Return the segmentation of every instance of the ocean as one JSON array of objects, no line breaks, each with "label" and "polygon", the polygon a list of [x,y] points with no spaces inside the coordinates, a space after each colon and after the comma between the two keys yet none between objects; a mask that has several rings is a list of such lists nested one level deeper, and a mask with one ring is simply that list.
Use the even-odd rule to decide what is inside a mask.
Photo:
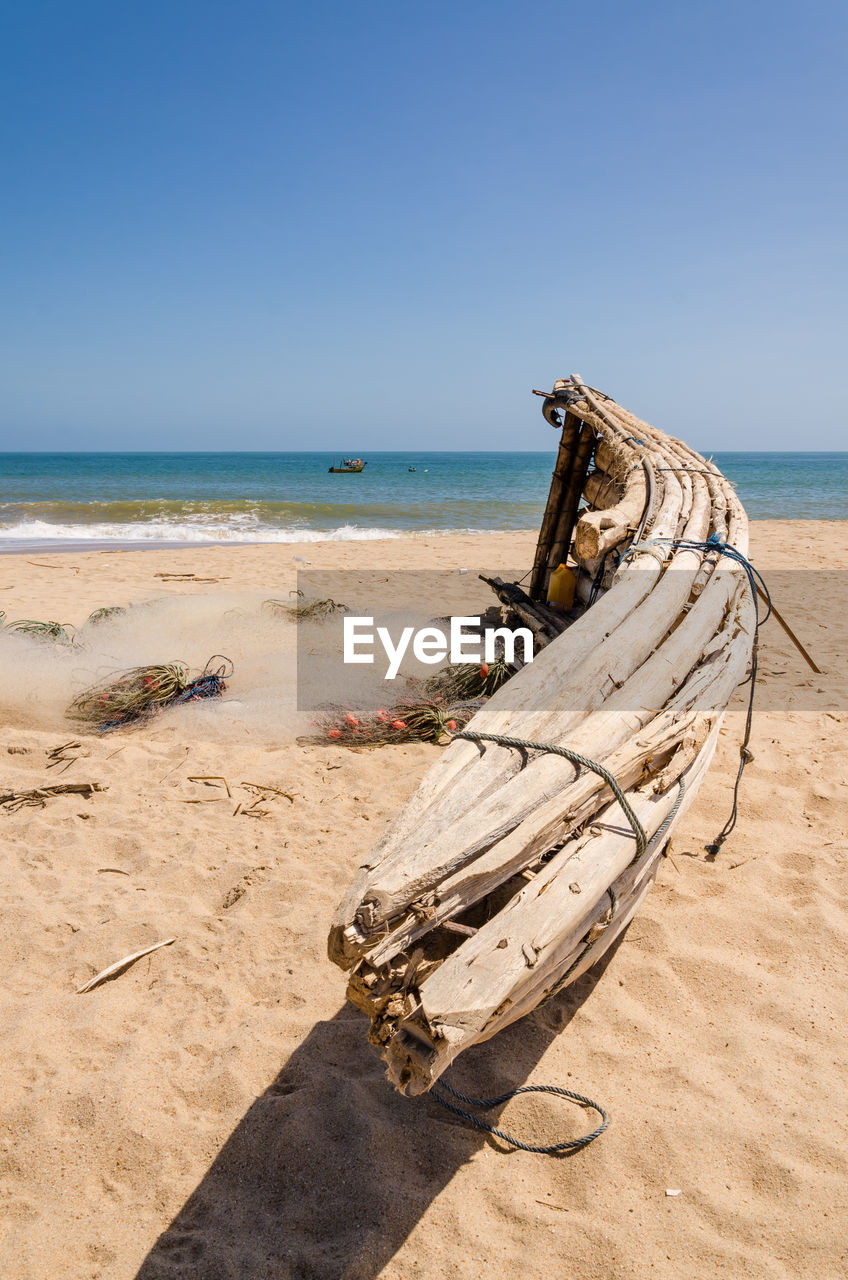
[{"label": "ocean", "polygon": [[[286,542],[326,539],[349,540],[536,528],[540,522],[555,454],[551,452],[500,452],[371,453],[362,474],[329,474],[328,468],[340,460],[327,453],[0,453],[0,550],[47,549],[78,545]],[[848,519],[848,453],[723,453],[712,456],[733,483],[752,519]]]}]

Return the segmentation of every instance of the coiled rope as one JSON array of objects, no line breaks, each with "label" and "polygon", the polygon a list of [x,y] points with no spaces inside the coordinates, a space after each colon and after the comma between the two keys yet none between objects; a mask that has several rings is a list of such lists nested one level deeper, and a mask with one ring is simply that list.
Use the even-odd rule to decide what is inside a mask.
[{"label": "coiled rope", "polygon": [[[463,1094],[442,1079],[438,1086],[433,1086],[430,1092],[436,1102],[445,1109],[467,1121],[476,1128],[499,1138],[515,1148],[531,1153],[550,1155],[572,1153],[585,1147],[602,1134],[610,1124],[610,1116],[601,1105],[583,1095],[556,1086],[532,1085],[518,1087],[494,1098],[480,1099]],[[554,1095],[592,1109],[601,1116],[601,1124],[588,1134],[558,1143],[545,1145],[534,1145],[523,1142],[470,1112],[453,1104],[440,1094],[440,1088],[448,1092],[452,1097],[469,1106],[487,1110],[500,1105],[521,1094],[530,1093],[544,1093]]]}]

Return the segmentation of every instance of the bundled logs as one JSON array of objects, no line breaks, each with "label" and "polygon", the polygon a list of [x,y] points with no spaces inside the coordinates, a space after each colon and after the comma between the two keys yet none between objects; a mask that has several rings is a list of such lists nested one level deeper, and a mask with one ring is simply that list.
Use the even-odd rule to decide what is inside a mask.
[{"label": "bundled logs", "polygon": [[[714,466],[684,444],[644,423],[573,375],[544,397],[543,415],[562,437],[527,594],[494,578],[497,595],[535,630],[538,655],[486,704],[443,752],[358,873],[332,924],[329,957],[349,973],[348,998],[371,1018],[370,1034],[397,1089],[413,1094],[426,1091],[460,1052],[493,1035],[586,971],[623,931],[647,891],[668,840],[710,763],[728,699],[749,668],[756,612],[744,565],[722,551],[725,543],[747,555],[747,519],[732,487]],[[566,561],[578,578],[578,600],[592,603],[564,615],[546,604],[548,578]]]}]

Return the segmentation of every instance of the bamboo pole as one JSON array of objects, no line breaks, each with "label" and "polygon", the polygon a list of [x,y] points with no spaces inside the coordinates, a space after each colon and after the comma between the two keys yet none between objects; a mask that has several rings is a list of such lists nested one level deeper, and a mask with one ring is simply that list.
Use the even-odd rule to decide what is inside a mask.
[{"label": "bamboo pole", "polygon": [[[580,421],[570,411],[566,411],[555,465],[545,511],[540,530],[528,592],[531,599],[540,599],[548,564],[551,541],[554,535],[564,495],[574,466],[575,450],[581,426]],[[557,406],[555,398],[545,399],[543,410],[547,421],[551,421],[551,414]]]},{"label": "bamboo pole", "polygon": [[593,428],[584,421],[576,446],[572,472],[562,502],[556,528],[549,551],[546,571],[540,589],[546,595],[550,572],[567,560],[579,505],[597,437]]}]

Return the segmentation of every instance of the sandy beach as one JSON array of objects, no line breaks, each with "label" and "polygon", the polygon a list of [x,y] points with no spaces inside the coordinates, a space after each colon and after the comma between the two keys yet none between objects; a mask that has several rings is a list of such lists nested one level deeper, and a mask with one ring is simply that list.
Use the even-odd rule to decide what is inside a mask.
[{"label": "sandy beach", "polygon": [[[475,571],[527,568],[536,539],[533,532],[368,541],[0,556],[0,606],[10,618],[48,618],[80,626],[98,606],[151,604],[105,635],[99,662],[206,660],[225,633],[237,669],[224,704],[175,710],[134,731],[83,735],[62,716],[84,662],[25,640],[5,648],[1,692],[3,793],[65,782],[98,782],[105,790],[1,814],[4,1071],[0,1168],[0,1271],[6,1280],[420,1280],[468,1277],[750,1277],[755,1280],[846,1274],[848,1144],[844,1074],[848,884],[845,857],[848,818],[847,523],[765,521],[752,524],[751,553],[781,608],[824,672],[814,675],[774,621],[762,630],[758,706],[736,830],[713,864],[703,850],[727,817],[744,713],[744,689],[734,699],[714,764],[644,906],[608,962],[545,1007],[459,1060],[451,1079],[467,1092],[490,1096],[526,1082],[561,1085],[598,1099],[613,1116],[609,1132],[577,1156],[557,1160],[510,1150],[470,1129],[431,1102],[396,1096],[324,949],[329,920],[355,869],[439,750],[419,744],[365,751],[299,741],[293,710],[294,626],[260,631],[258,602],[293,591],[298,568],[456,570],[456,600],[492,600]],[[532,1142],[555,1141],[586,1129],[586,1112],[538,1095],[508,1103],[498,1123]],[[177,940],[86,995],[76,989],[113,961],[171,936]],[[51,750],[74,740],[71,765],[48,768]],[[276,789],[257,817],[250,785]]]}]

